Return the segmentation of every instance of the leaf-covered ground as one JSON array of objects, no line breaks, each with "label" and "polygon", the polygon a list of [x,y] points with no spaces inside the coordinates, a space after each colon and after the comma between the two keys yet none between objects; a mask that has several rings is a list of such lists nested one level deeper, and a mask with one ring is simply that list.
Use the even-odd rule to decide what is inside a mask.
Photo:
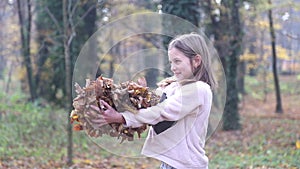
[{"label": "leaf-covered ground", "polygon": [[300,96],[284,96],[284,114],[278,114],[274,113],[275,109],[275,104],[273,96],[268,96],[268,103],[247,97],[243,101],[240,113],[241,117],[242,129],[238,131],[217,131],[207,143],[207,152],[211,160],[211,168],[245,168],[250,169],[254,168],[261,169],[259,168],[293,169],[300,168],[300,149],[297,149],[295,144],[300,135],[299,127],[300,129],[300,105],[296,103]]}]

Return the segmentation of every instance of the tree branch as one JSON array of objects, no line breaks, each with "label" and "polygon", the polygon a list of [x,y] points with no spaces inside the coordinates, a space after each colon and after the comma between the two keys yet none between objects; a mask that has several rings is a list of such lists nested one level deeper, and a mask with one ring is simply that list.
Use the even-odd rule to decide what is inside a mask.
[{"label": "tree branch", "polygon": [[52,20],[58,29],[60,33],[61,31],[62,33],[62,29],[59,24],[59,23],[55,17],[46,5],[45,10]]},{"label": "tree branch", "polygon": [[[95,8],[96,8],[96,5],[91,5],[93,6],[90,6],[88,10],[80,17],[80,20],[83,20],[89,13],[90,12]],[[75,26],[76,26],[79,24],[77,23]]]},{"label": "tree branch", "polygon": [[76,9],[78,5],[78,0],[77,2],[73,8],[72,10],[72,0],[69,0],[68,6],[67,9],[69,15],[68,17],[68,21],[70,25],[71,31],[70,35],[69,36],[67,41],[67,45],[70,46],[73,39],[76,35],[75,27],[73,21],[73,15],[76,10]]},{"label": "tree branch", "polygon": [[297,35],[292,34],[288,33],[284,33],[283,31],[279,31],[281,35],[283,35],[291,39],[296,40],[300,40],[300,37]]}]

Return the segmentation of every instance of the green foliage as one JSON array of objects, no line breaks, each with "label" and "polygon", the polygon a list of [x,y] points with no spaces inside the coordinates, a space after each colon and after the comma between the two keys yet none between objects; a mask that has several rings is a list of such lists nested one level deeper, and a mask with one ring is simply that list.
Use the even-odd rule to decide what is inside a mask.
[{"label": "green foliage", "polygon": [[[37,106],[33,103],[25,103],[24,96],[21,94],[14,94],[9,98],[5,96],[0,98],[2,102],[8,101],[9,104],[1,104],[2,106],[0,108],[1,112],[6,112],[2,116],[0,125],[1,135],[1,142],[2,146],[1,153],[1,158],[7,158],[11,156],[18,157],[30,154],[31,155],[38,156],[42,153],[40,148],[43,147],[44,150],[53,145],[51,141],[56,141],[60,142],[63,140],[53,140],[51,139],[54,134],[52,130],[61,125],[60,124],[62,119],[58,119],[55,115],[51,117],[51,108],[49,107],[42,108]],[[43,152],[46,153],[50,150]]]},{"label": "green foliage", "polygon": [[[37,62],[37,68],[35,77],[37,85],[37,89],[39,96],[56,103],[63,105],[65,97],[57,97],[58,93],[61,92],[65,93],[65,66],[63,42],[63,27],[62,4],[62,0],[44,0],[37,2],[37,18],[35,23],[37,27],[37,42],[39,50],[37,54],[38,58],[36,58]],[[95,27],[96,17],[96,7],[97,1],[93,0],[91,1],[71,1],[71,9],[73,13],[68,16],[72,17],[67,21],[72,21],[72,30],[74,30],[75,35],[71,44],[70,43],[71,61],[74,64],[81,48],[89,37],[94,33],[96,26]]]},{"label": "green foliage", "polygon": [[300,152],[294,149],[290,148],[282,150],[278,149],[273,149],[265,151],[257,151],[257,153],[249,154],[240,153],[240,154],[229,153],[227,152],[221,153],[215,156],[213,160],[210,164],[210,168],[219,169],[243,168],[260,167],[269,167],[278,169],[285,168],[289,168],[296,167],[300,165],[299,161],[294,157],[300,156]]},{"label": "green foliage", "polygon": [[[36,159],[35,163],[45,163],[50,160],[60,160],[61,158],[66,156],[67,138],[67,133],[66,129],[67,123],[68,113],[61,109],[55,108],[55,106],[49,105],[39,106],[39,102],[31,103],[32,102],[27,103],[25,97],[22,93],[17,93],[11,96],[7,96],[0,92],[0,134],[1,132],[0,140],[1,144],[0,151],[0,160],[8,161],[12,158],[17,159],[21,159],[25,157],[31,157]],[[76,148],[75,152],[86,151],[91,148],[87,145],[93,144],[83,132],[74,134],[74,145]]]},{"label": "green foliage", "polygon": [[197,26],[200,20],[200,11],[199,4],[198,0],[183,0],[179,1],[173,0],[165,0],[161,2],[162,4],[162,12],[170,14],[175,15],[184,19],[188,21]]},{"label": "green foliage", "polygon": [[[251,133],[246,133],[249,132],[249,125],[245,130],[238,134],[240,139],[224,138],[224,143],[218,143],[218,146],[212,146],[208,142],[208,153],[210,157],[210,168],[219,169],[244,168],[266,167],[267,168],[291,168],[299,166],[299,160],[296,158],[300,156],[300,151],[295,147],[294,142],[297,138],[297,134],[293,132],[298,130],[295,126],[299,125],[298,124],[297,120],[289,119],[281,119],[246,117],[248,118],[242,118],[243,122],[248,124],[255,124],[251,130]],[[261,127],[258,132],[256,125],[261,126],[270,126],[268,127]],[[268,132],[264,131],[268,129]]]},{"label": "green foliage", "polygon": [[[245,87],[246,93],[257,99],[262,100],[264,99],[265,95],[265,94],[269,93],[274,90],[274,86],[272,82],[271,84],[272,78],[271,80],[272,75],[271,77],[272,74],[269,73],[266,77],[262,77],[254,76],[256,77],[250,76],[245,76],[245,85],[246,83]],[[260,78],[266,78],[266,79],[265,83],[264,80]]]},{"label": "green foliage", "polygon": [[[247,94],[257,99],[262,100],[267,96],[265,95],[274,91],[273,73],[269,72],[268,71],[267,75],[259,74],[256,76],[245,76],[245,89]],[[284,94],[293,94],[300,93],[299,83],[299,79],[296,78],[299,76],[291,76],[289,75],[285,76],[283,75],[279,77],[280,81],[280,89],[283,95]],[[290,80],[285,80],[285,78],[287,78]]]},{"label": "green foliage", "polygon": [[35,76],[37,87],[38,95],[50,101],[59,100],[55,96],[56,91],[64,88],[64,68],[63,45],[62,43],[63,39],[62,32],[63,34],[62,13],[62,1],[58,0],[52,1],[44,0],[37,2],[37,18],[35,22],[37,29],[37,38],[36,40],[39,48],[37,62],[37,73]]}]

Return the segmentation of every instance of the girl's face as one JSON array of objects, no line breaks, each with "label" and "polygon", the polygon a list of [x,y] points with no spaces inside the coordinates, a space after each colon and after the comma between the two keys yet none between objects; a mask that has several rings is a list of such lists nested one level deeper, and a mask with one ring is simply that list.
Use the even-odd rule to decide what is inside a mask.
[{"label": "girl's face", "polygon": [[180,51],[177,48],[173,47],[168,52],[169,61],[171,65],[171,70],[178,81],[186,79],[189,79],[193,77],[193,72],[191,63],[189,58],[186,56]]}]

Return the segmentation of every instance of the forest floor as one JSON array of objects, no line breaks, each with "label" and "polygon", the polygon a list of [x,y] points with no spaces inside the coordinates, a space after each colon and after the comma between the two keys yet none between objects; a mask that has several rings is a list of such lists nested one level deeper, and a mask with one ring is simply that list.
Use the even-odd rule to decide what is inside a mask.
[{"label": "forest floor", "polygon": [[[297,90],[291,93],[287,92],[283,92],[282,96],[283,110],[282,114],[275,113],[275,98],[273,93],[269,93],[264,97],[257,98],[249,94],[243,97],[240,107],[240,120],[242,127],[240,130],[232,131],[225,131],[218,129],[208,140],[206,146],[206,152],[210,160],[210,169],[300,169],[300,148],[295,147],[298,139],[300,142],[300,106],[299,102],[300,98],[300,90],[297,85]],[[35,168],[73,168],[87,169],[91,168],[108,169],[156,169],[160,165],[159,161],[149,158],[128,158],[112,154],[100,148],[91,141],[87,139],[84,134],[73,133],[74,136],[73,165],[66,167],[66,137],[60,138],[61,132],[57,136],[50,132],[55,129],[57,134],[62,128],[57,127],[47,132],[49,127],[45,126],[43,131],[43,126],[38,130],[34,130],[30,127],[41,124],[32,123],[28,130],[23,131],[21,127],[12,124],[18,121],[17,117],[23,116],[23,120],[27,118],[26,114],[19,113],[28,111],[32,113],[32,106],[27,106],[26,111],[20,108],[15,108],[18,101],[15,103],[11,100],[12,107],[10,107],[11,112],[4,105],[0,106],[0,114],[2,113],[2,118],[0,117],[0,168],[6,169]],[[27,129],[28,122],[20,125]],[[46,117],[34,117],[37,119],[43,119]],[[9,129],[17,126],[17,129]],[[9,113],[14,115],[9,117]],[[35,143],[31,143],[34,139]],[[0,101],[3,103],[0,96]],[[61,121],[56,122],[61,124]]]}]

